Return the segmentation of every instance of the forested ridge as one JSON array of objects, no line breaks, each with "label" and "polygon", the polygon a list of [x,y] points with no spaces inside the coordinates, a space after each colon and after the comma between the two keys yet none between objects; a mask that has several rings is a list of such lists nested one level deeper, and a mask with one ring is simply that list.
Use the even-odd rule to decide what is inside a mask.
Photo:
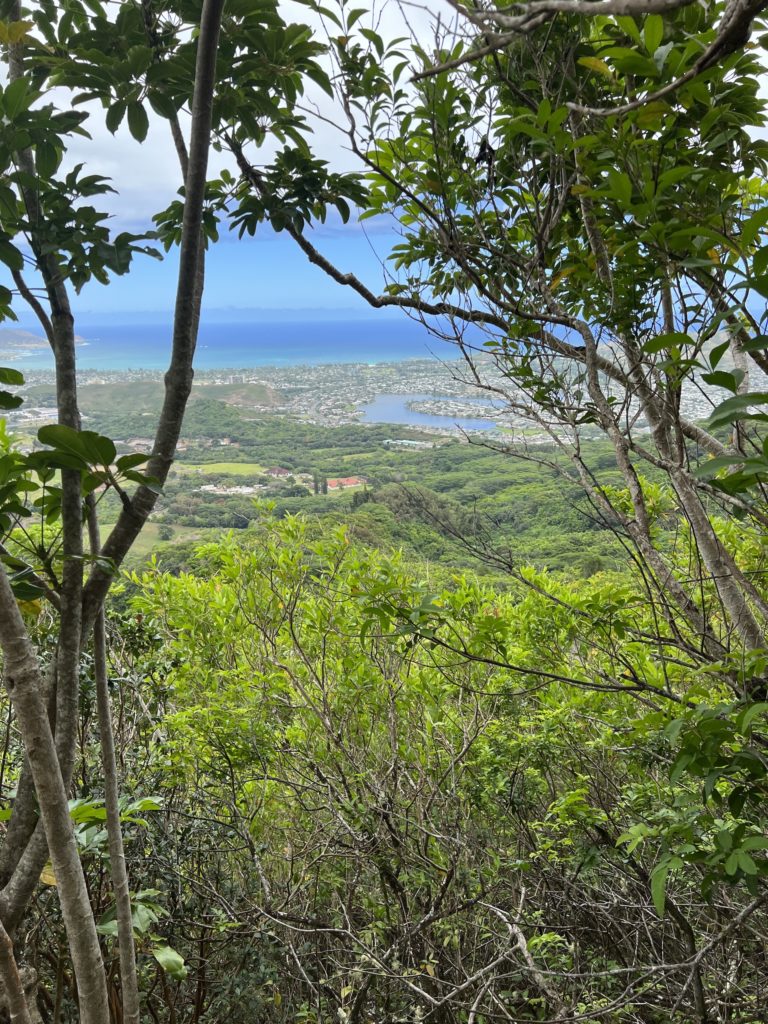
[{"label": "forested ridge", "polygon": [[[0,318],[31,309],[54,353],[56,418],[26,446],[3,424],[0,436],[0,640],[4,684],[0,768],[0,1019],[27,1024],[205,1024],[239,1022],[757,1024],[766,1020],[768,701],[766,317],[768,282],[763,2],[690,4],[676,0],[532,0],[506,7],[457,3],[394,19],[342,3],[279,8],[270,0],[1,2]],[[189,403],[209,252],[223,230],[285,232],[313,264],[375,308],[396,306],[454,344],[465,379],[531,427],[479,445],[449,443],[417,452],[387,450],[376,427],[326,430],[271,416],[249,422],[220,402]],[[158,408],[141,422],[146,451],[115,444],[117,411],[104,404],[83,429],[73,297],[89,282],[103,283],[179,246],[171,354]],[[315,490],[287,480],[235,525],[182,554],[163,547],[147,562],[141,536],[204,514],[179,485],[212,457],[180,438],[215,439],[217,429],[237,435],[245,458],[314,480]],[[145,231],[114,231],[104,206],[112,184],[71,157],[101,125],[145,143],[151,122],[169,130],[178,158],[178,196]],[[327,259],[311,227],[332,217],[394,220],[400,237],[385,264],[383,289]],[[314,155],[313,131],[330,123],[341,133],[352,167],[342,171]],[[354,454],[367,483],[333,505],[321,486]],[[0,367],[0,409],[24,403],[23,373]]]}]

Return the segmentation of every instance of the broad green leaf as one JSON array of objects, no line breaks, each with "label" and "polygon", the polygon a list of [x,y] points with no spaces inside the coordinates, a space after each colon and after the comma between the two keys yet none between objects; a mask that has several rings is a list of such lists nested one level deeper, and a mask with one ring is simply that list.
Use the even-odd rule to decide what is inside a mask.
[{"label": "broad green leaf", "polygon": [[175,980],[183,980],[186,976],[188,972],[183,959],[176,951],[169,946],[165,945],[153,947],[153,954],[155,958],[166,973]]},{"label": "broad green leaf", "polygon": [[652,900],[657,913],[660,918],[664,918],[666,898],[666,886],[667,876],[669,872],[669,862],[665,862],[655,869],[651,877],[651,890]]},{"label": "broad green leaf", "polygon": [[578,59],[579,64],[608,78],[612,79],[615,77],[609,65],[603,60],[594,56],[586,56]]},{"label": "broad green leaf", "polygon": [[762,850],[768,849],[768,836],[750,836],[742,842],[741,849],[745,851]]},{"label": "broad green leaf", "polygon": [[117,458],[115,464],[117,469],[122,472],[132,469],[137,466],[147,462],[151,455],[137,452],[125,455]]},{"label": "broad green leaf", "polygon": [[664,35],[664,22],[662,16],[658,14],[651,14],[646,17],[643,28],[643,36],[646,48],[649,54],[654,54],[661,43]]},{"label": "broad green leaf", "polygon": [[60,154],[58,149],[52,144],[48,142],[39,142],[36,147],[36,165],[38,173],[42,178],[49,178],[55,173],[60,161]]},{"label": "broad green leaf", "polygon": [[678,857],[673,856],[666,860],[661,861],[651,875],[651,893],[654,906],[660,918],[664,916],[666,900],[666,888],[669,873],[683,866],[683,861]]},{"label": "broad green leaf", "polygon": [[693,475],[697,477],[706,479],[711,477],[723,469],[730,468],[736,465],[741,465],[744,461],[742,457],[736,456],[718,456],[701,463],[692,470]]},{"label": "broad green leaf", "polygon": [[764,702],[759,702],[749,706],[739,717],[738,722],[738,726],[741,731],[747,730],[751,725],[755,718],[759,715],[768,713],[768,703]]},{"label": "broad green leaf", "polygon": [[18,408],[23,404],[23,399],[21,396],[15,395],[5,390],[0,390],[0,409],[11,410]]},{"label": "broad green leaf", "polygon": [[662,116],[670,110],[669,104],[662,99],[648,101],[639,109],[636,115],[637,124],[642,128],[646,129],[653,128],[660,123]]},{"label": "broad green leaf", "polygon": [[0,261],[12,270],[21,271],[24,266],[24,260],[20,251],[6,239],[0,239]]},{"label": "broad green leaf", "polygon": [[693,343],[693,339],[687,334],[680,332],[670,332],[658,336],[643,344],[643,350],[648,353],[656,353],[683,345],[689,345]]},{"label": "broad green leaf", "polygon": [[752,214],[747,220],[742,223],[741,230],[741,241],[743,245],[748,246],[753,244],[757,238],[759,233],[768,221],[768,204],[763,206]]},{"label": "broad green leaf", "polygon": [[42,444],[48,445],[58,451],[81,460],[87,465],[110,466],[115,458],[116,452],[114,444],[110,439],[91,431],[76,431],[69,427],[61,425],[51,425],[41,428],[38,432],[38,438]]},{"label": "broad green leaf", "polygon": [[149,46],[137,45],[130,48],[127,55],[127,61],[132,74],[136,76],[142,75],[149,67],[152,62],[153,56],[153,51]]},{"label": "broad green leaf", "polygon": [[742,343],[743,350],[747,352],[762,351],[768,348],[768,335],[756,335],[756,336]]},{"label": "broad green leaf", "polygon": [[745,375],[743,370],[736,370],[732,372],[718,371],[702,374],[701,379],[706,383],[710,385],[728,390],[736,394],[739,386]]},{"label": "broad green leaf", "polygon": [[28,83],[25,78],[18,78],[7,86],[3,94],[3,102],[8,118],[12,120],[20,113],[27,108],[34,98],[34,94],[30,93]]},{"label": "broad green leaf", "polygon": [[149,124],[148,116],[142,104],[137,101],[131,101],[127,107],[127,114],[128,126],[131,134],[138,142],[143,142],[148,134]]},{"label": "broad green leaf", "polygon": [[727,424],[744,417],[754,409],[763,409],[768,403],[768,392],[752,392],[727,399],[714,410],[707,421],[708,427],[713,428]]},{"label": "broad green leaf", "polygon": [[126,112],[126,104],[118,100],[111,105],[107,111],[105,119],[106,126],[110,133],[114,134],[121,124]]}]

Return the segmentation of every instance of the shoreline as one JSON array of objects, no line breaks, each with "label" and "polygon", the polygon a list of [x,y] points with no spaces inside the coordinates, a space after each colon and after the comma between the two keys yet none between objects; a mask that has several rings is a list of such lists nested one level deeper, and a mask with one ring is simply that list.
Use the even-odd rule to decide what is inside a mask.
[{"label": "shoreline", "polygon": [[[433,357],[410,356],[400,358],[373,360],[363,360],[333,359],[309,362],[269,362],[241,365],[193,368],[195,380],[199,378],[253,374],[264,371],[289,372],[293,370],[304,372],[336,367],[372,369],[421,364],[428,366],[446,366],[446,361]],[[168,368],[115,367],[85,367],[78,370],[82,381],[87,376],[121,376],[130,375],[152,380],[163,380]],[[10,364],[24,374],[26,380],[32,375],[49,378],[41,383],[47,383],[55,381],[54,367],[28,367],[17,365],[18,361],[0,353],[0,365]]]},{"label": "shoreline", "polygon": [[[414,356],[398,359],[256,365],[197,369],[193,383],[192,401],[217,400],[236,407],[245,419],[267,415],[286,415],[309,424],[336,427],[352,425],[370,426],[388,424],[422,430],[453,433],[457,430],[492,432],[500,425],[497,411],[486,408],[473,385],[461,377],[462,362]],[[117,407],[144,417],[161,401],[164,373],[154,369],[83,369],[79,388],[84,419],[107,415]],[[44,420],[53,414],[52,404],[55,376],[52,370],[25,371],[25,383],[18,392],[27,398],[25,405],[8,419],[16,425]]]}]

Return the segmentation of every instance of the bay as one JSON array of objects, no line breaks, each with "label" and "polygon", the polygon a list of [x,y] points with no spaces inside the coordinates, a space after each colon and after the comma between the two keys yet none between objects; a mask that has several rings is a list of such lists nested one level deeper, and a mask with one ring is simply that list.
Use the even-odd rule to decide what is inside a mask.
[{"label": "bay", "polygon": [[[380,394],[363,407],[364,422],[391,424],[440,427],[449,429],[457,427],[467,431],[489,431],[495,428],[494,420],[486,418],[471,418],[460,416],[440,415],[420,412],[410,407],[410,403],[433,399],[440,396],[425,394]],[[487,404],[485,399],[464,398],[461,404],[469,404],[475,402]]]}]

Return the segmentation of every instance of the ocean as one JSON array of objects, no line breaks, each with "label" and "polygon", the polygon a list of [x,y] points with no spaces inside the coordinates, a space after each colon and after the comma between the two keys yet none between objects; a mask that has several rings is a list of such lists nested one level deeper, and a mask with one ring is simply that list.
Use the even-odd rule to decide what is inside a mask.
[{"label": "ocean", "polygon": [[[195,361],[196,369],[244,368],[262,365],[280,366],[310,364],[359,362],[374,363],[429,358],[432,353],[444,358],[456,357],[454,348],[430,336],[422,325],[405,318],[382,317],[369,319],[235,322],[227,323],[205,322],[201,324]],[[107,322],[79,327],[78,363],[81,369],[113,371],[130,370],[162,370],[167,366],[170,348],[170,327],[168,323]],[[52,369],[53,361],[47,346],[6,350],[0,334],[0,360],[24,370]]]}]

